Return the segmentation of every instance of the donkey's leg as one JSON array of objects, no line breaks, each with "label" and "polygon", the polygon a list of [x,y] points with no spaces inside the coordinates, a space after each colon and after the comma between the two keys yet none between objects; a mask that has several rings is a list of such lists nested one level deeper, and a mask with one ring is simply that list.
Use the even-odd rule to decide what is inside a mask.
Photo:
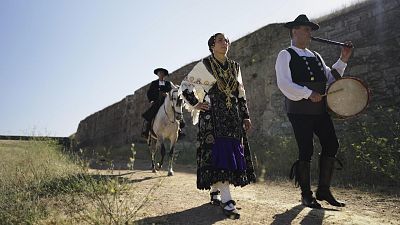
[{"label": "donkey's leg", "polygon": [[176,141],[171,141],[170,145],[169,160],[168,176],[173,176],[174,174],[173,168],[174,154],[175,147]]},{"label": "donkey's leg", "polygon": [[151,137],[149,136],[146,142],[147,142],[148,147],[149,151],[149,155],[151,160],[151,164],[150,169],[153,169],[155,165],[153,153],[154,151],[154,146],[153,146],[154,144]]},{"label": "donkey's leg", "polygon": [[158,169],[160,170],[162,167],[166,151],[164,143],[164,141],[162,141],[161,146],[161,158],[158,164]]},{"label": "donkey's leg", "polygon": [[157,141],[152,149],[151,156],[151,166],[153,173],[157,172],[156,167],[156,153],[160,147],[159,141],[157,139]]}]

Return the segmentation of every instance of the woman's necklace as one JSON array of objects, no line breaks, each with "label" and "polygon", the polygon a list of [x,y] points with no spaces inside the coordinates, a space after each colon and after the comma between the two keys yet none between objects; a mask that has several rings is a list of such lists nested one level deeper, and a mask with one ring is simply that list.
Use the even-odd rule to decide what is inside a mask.
[{"label": "woman's necklace", "polygon": [[228,59],[226,59],[228,64],[228,65],[227,69],[223,69],[221,65],[218,63],[214,57],[210,56],[210,61],[211,67],[213,74],[216,79],[216,81],[218,89],[224,93],[226,97],[226,105],[229,110],[230,110],[232,106],[231,99],[232,92],[237,89],[238,83],[237,83],[234,71],[236,72],[236,71],[233,67],[233,63]]},{"label": "woman's necklace", "polygon": [[229,62],[227,58],[225,62],[226,64],[227,62],[228,66],[226,69],[222,68],[224,67],[220,65],[224,63],[219,63],[220,61],[214,57],[213,58],[213,59],[219,70],[219,71],[223,73],[223,77],[226,78],[229,76],[230,63]]}]

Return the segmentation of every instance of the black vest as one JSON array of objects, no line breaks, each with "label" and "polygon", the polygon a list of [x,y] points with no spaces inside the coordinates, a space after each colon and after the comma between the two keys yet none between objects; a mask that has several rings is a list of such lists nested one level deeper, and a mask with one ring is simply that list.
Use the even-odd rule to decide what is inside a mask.
[{"label": "black vest", "polygon": [[[315,57],[301,57],[291,48],[285,49],[290,53],[291,59],[289,65],[291,72],[292,81],[297,84],[301,86],[305,86],[310,89],[321,94],[324,94],[326,90],[327,80],[321,59],[314,53]],[[308,99],[304,99],[297,101],[293,101],[285,97],[285,105],[287,113],[302,114],[317,115],[326,112],[326,98],[319,102],[315,103]]]}]

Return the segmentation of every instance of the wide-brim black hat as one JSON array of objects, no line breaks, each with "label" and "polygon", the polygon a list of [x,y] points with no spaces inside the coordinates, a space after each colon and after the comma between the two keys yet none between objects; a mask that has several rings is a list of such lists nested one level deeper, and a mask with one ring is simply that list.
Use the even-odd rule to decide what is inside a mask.
[{"label": "wide-brim black hat", "polygon": [[319,29],[319,25],[313,22],[309,21],[309,20],[306,15],[302,14],[298,16],[294,21],[288,22],[283,26],[290,29],[291,29],[296,26],[302,26],[300,25],[306,26],[310,26],[312,30],[317,30]]},{"label": "wide-brim black hat", "polygon": [[154,70],[154,74],[156,74],[157,75],[159,71],[163,71],[166,76],[169,76],[169,73],[167,69],[162,68],[158,68]]}]

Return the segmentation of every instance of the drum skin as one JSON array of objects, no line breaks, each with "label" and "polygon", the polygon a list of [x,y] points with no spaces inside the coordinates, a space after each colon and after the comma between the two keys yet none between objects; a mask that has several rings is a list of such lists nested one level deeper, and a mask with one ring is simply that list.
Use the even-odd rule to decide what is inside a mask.
[{"label": "drum skin", "polygon": [[329,87],[327,91],[327,104],[330,110],[332,111],[340,117],[344,117],[344,118],[356,116],[366,109],[370,99],[370,94],[369,90],[365,84],[360,80],[354,77],[344,77],[332,83]]}]

